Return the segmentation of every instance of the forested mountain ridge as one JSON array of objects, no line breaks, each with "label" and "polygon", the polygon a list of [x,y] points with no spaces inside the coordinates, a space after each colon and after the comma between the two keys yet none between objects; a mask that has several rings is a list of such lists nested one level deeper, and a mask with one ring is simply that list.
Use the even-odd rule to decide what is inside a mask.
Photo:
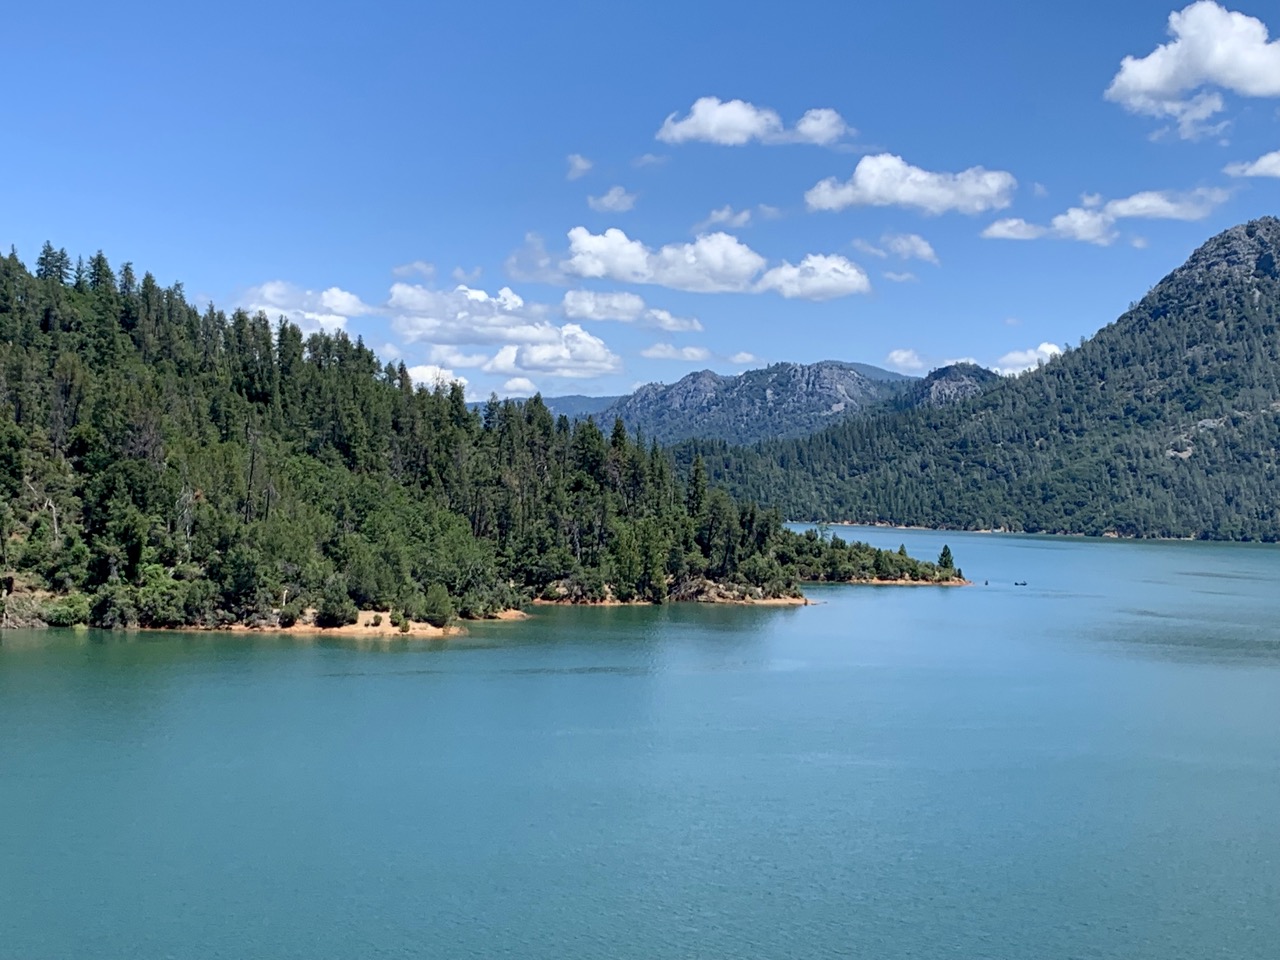
[{"label": "forested mountain ridge", "polygon": [[694,372],[671,384],[650,383],[610,405],[600,416],[604,419],[621,418],[628,427],[664,443],[696,437],[717,439],[733,443],[748,443],[763,439],[799,436],[811,433],[844,416],[901,396],[916,379],[856,363],[824,361],[812,364],[779,363],[728,377],[709,370]]},{"label": "forested mountain ridge", "polygon": [[199,311],[186,302],[181,285],[164,288],[126,263],[117,274],[100,252],[86,263],[46,244],[32,274],[13,252],[0,260],[0,596],[0,625],[22,621],[106,626],[289,625],[314,607],[318,625],[349,624],[360,607],[439,625],[454,615],[480,618],[533,596],[654,601],[696,595],[705,584],[747,597],[794,594],[799,577],[952,579],[958,571],[871,548],[799,536],[782,529],[779,516],[709,488],[700,467],[684,482],[660,447],[637,443],[618,422],[607,435],[592,422],[555,418],[539,398],[468,409],[461,386],[415,387],[404,364],[383,365],[369,349],[341,333],[304,336],[297,326],[242,312]]},{"label": "forested mountain ridge", "polygon": [[1115,322],[1039,369],[995,383],[955,406],[906,410],[847,420],[809,437],[739,448],[703,443],[685,445],[682,456],[704,455],[713,477],[794,517],[984,529],[1227,539],[1280,540],[1280,488],[1277,477],[1280,429],[1280,219],[1265,217],[1227,230],[1207,242]]}]

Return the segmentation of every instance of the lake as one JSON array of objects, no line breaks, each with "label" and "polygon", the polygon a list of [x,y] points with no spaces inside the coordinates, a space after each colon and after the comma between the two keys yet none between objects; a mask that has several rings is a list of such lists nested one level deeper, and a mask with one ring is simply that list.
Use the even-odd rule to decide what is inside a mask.
[{"label": "lake", "polygon": [[948,542],[973,588],[811,587],[812,607],[540,609],[529,622],[478,625],[458,641],[388,646],[261,636],[6,632],[0,642],[0,956],[7,958],[557,958],[1151,958],[1275,958],[1280,927],[1280,547],[1083,540],[874,529],[838,532],[931,558]]}]

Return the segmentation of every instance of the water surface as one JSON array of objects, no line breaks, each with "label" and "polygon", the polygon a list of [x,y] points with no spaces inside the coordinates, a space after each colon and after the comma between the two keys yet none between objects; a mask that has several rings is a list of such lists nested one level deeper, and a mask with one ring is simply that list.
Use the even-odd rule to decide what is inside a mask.
[{"label": "water surface", "polygon": [[949,543],[974,588],[814,588],[808,609],[699,608],[542,610],[528,623],[483,625],[459,642],[387,646],[263,637],[6,632],[0,640],[0,956],[130,958],[838,958],[1274,958],[1280,931],[1280,549],[1265,546],[1160,544],[859,529],[856,536],[930,557]]}]

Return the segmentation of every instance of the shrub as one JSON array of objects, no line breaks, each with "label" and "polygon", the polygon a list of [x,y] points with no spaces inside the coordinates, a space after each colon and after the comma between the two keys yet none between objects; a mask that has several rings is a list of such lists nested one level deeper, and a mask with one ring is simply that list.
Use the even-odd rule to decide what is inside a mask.
[{"label": "shrub", "polygon": [[454,614],[453,604],[447,590],[444,585],[437,582],[430,585],[426,593],[422,619],[433,627],[440,628],[446,626]]},{"label": "shrub", "polygon": [[372,618],[371,623],[374,628],[382,626],[383,619],[381,614],[375,614]]},{"label": "shrub", "polygon": [[40,611],[40,618],[51,627],[68,627],[88,623],[91,612],[89,598],[82,594],[74,594],[54,601],[46,603]]},{"label": "shrub", "polygon": [[341,627],[358,622],[358,610],[348,594],[345,581],[340,577],[332,577],[326,587],[316,614],[316,625],[323,628]]}]

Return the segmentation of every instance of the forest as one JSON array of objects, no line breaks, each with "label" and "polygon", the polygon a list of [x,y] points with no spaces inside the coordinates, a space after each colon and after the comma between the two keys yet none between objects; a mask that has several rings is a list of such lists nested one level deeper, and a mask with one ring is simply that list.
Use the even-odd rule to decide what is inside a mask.
[{"label": "forest", "polygon": [[490,402],[470,410],[459,383],[414,384],[404,364],[383,364],[363,343],[340,332],[304,334],[296,325],[262,315],[193,308],[179,283],[165,287],[127,262],[115,271],[101,251],[85,261],[47,243],[30,271],[14,251],[0,261],[0,563],[4,571],[4,622],[127,627],[344,625],[362,608],[438,625],[456,618],[484,618],[536,598],[578,602],[696,600],[711,584],[739,599],[796,596],[802,579],[959,579],[948,550],[945,565],[784,528],[781,512],[729,496],[693,456],[681,474],[669,452],[615,422],[610,430],[552,415],[542,400]]},{"label": "forest", "polygon": [[797,519],[889,523],[932,527],[1147,537],[1277,541],[1280,537],[1280,488],[1277,484],[1280,420],[1280,221],[1269,217],[1232,228],[1209,241],[1112,324],[1040,368],[989,383],[979,394],[952,405],[918,407],[849,418],[809,436],[736,447],[716,441],[691,441],[676,449],[682,463],[701,457],[714,481]]}]

